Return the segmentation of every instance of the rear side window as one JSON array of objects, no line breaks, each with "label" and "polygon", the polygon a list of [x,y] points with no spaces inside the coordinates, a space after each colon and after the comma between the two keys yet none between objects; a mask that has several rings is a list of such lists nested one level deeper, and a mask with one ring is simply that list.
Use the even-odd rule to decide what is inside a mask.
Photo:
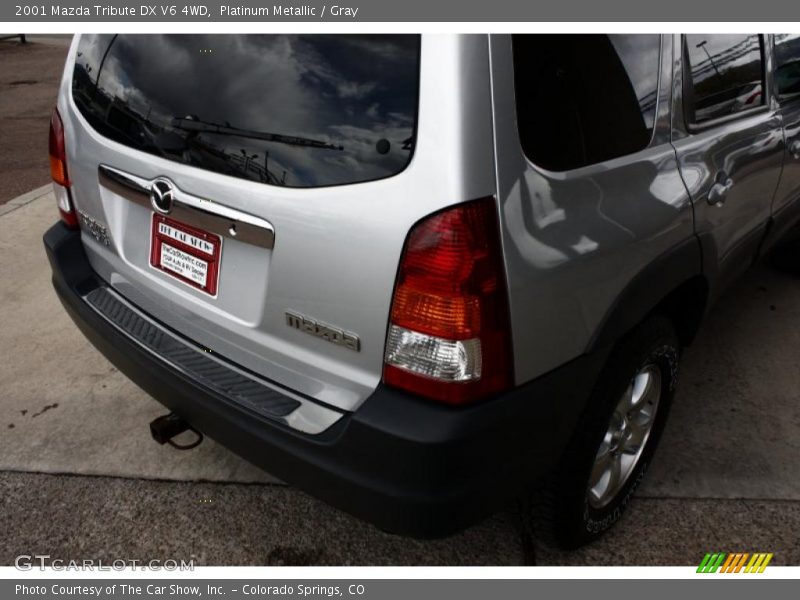
[{"label": "rear side window", "polygon": [[419,35],[82,35],[73,73],[73,98],[80,112],[99,133],[122,144],[163,158],[244,179],[288,187],[314,187],[370,181],[396,175],[408,165],[414,148],[419,82]]},{"label": "rear side window", "polygon": [[776,59],[775,80],[777,93],[781,99],[800,97],[800,35],[794,34],[776,34],[775,39],[775,55]]},{"label": "rear side window", "polygon": [[657,96],[660,48],[660,35],[513,35],[514,78],[519,135],[523,150],[532,162],[548,170],[564,171],[634,153],[648,146],[652,137]]},{"label": "rear side window", "polygon": [[685,55],[687,59],[687,111],[690,122],[697,124],[734,114],[763,105],[765,101],[763,90],[763,59],[761,35],[716,35],[693,34],[684,36]]}]

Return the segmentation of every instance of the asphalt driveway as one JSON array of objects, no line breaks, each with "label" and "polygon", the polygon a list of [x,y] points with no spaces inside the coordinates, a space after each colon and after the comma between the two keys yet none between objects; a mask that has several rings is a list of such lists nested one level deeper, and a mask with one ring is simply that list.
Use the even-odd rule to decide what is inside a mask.
[{"label": "asphalt driveway", "polygon": [[0,129],[2,133],[0,147],[0,204],[49,182],[48,133],[50,114],[55,103],[57,87],[62,74],[70,37],[27,36],[30,43],[23,44],[16,40],[0,41]]}]

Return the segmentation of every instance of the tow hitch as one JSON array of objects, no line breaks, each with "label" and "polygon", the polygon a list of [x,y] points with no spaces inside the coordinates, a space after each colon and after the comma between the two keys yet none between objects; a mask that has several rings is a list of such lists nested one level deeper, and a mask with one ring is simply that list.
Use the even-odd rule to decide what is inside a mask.
[{"label": "tow hitch", "polygon": [[[155,441],[162,445],[166,443],[179,450],[188,450],[197,447],[204,439],[202,433],[192,428],[190,424],[174,413],[169,413],[153,420],[150,424],[151,435]],[[188,430],[196,434],[197,439],[188,444],[178,444],[172,439]]]}]

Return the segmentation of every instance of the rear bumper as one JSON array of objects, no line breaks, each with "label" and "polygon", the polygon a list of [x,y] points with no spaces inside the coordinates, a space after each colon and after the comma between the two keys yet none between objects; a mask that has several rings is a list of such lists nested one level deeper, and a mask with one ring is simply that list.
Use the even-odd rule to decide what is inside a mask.
[{"label": "rear bumper", "polygon": [[279,422],[254,414],[177,370],[142,347],[92,309],[83,298],[93,289],[104,284],[90,267],[78,234],[58,223],[45,234],[44,242],[53,273],[53,284],[64,307],[83,333],[115,366],[159,402],[223,445],[279,478],[385,530],[417,537],[434,537],[453,533],[500,509],[556,466],[603,362],[600,355],[582,357],[538,379],[494,399],[469,408],[452,410],[380,385],[356,412],[347,414],[320,435],[303,435]]}]

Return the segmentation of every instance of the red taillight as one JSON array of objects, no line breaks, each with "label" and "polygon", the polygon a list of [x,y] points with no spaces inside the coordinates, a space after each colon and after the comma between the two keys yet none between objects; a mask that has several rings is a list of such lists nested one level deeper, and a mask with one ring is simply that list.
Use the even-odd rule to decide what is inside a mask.
[{"label": "red taillight", "polygon": [[509,388],[513,384],[508,301],[504,273],[496,207],[493,199],[487,198],[454,207],[427,218],[416,225],[408,237],[399,269],[393,301],[384,368],[384,381],[388,384],[449,404],[467,404]]},{"label": "red taillight", "polygon": [[72,203],[69,190],[70,184],[67,168],[64,130],[62,121],[57,109],[53,109],[51,118],[49,136],[49,147],[50,169],[54,191],[62,220],[71,228],[78,228],[77,216]]}]

